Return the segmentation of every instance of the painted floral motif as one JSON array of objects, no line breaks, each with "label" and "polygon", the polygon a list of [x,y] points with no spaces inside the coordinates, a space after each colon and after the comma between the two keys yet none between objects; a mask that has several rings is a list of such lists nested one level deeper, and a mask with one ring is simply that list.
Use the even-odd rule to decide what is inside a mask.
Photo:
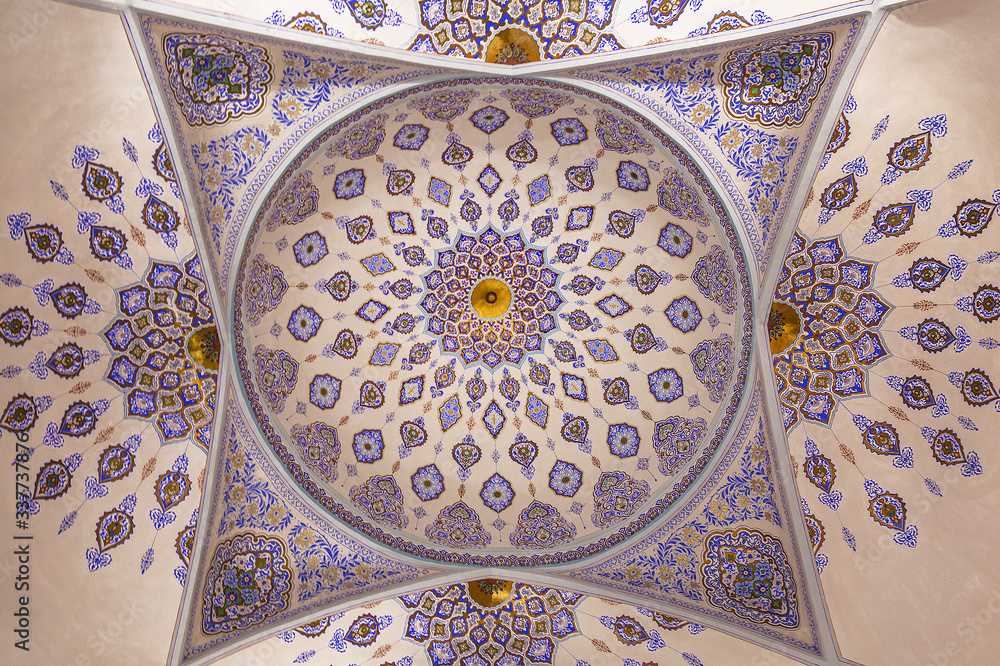
[{"label": "painted floral motif", "polygon": [[245,307],[252,325],[259,323],[266,313],[276,308],[287,290],[288,286],[280,269],[268,263],[262,255],[258,254],[254,257],[248,282],[245,291],[246,298]]},{"label": "painted floral motif", "polygon": [[[427,330],[440,338],[443,352],[456,354],[466,366],[481,362],[492,369],[505,362],[518,366],[529,354],[541,352],[546,335],[556,328],[556,315],[564,300],[558,293],[559,274],[546,265],[545,251],[527,245],[521,232],[503,236],[490,226],[476,237],[460,234],[452,249],[437,252],[434,268],[422,277],[428,292],[421,302],[422,309],[428,314]],[[502,281],[511,295],[510,307],[497,318],[485,319],[472,307],[470,296],[478,284],[488,278]]]},{"label": "painted floral motif", "polygon": [[299,424],[293,426],[290,433],[297,450],[304,463],[317,472],[321,478],[329,482],[336,481],[338,474],[337,462],[340,454],[340,444],[336,429],[322,422],[315,422],[307,426]]},{"label": "painted floral motif", "polygon": [[318,190],[312,182],[312,172],[304,171],[296,176],[292,183],[288,185],[277,201],[267,221],[267,230],[272,231],[281,226],[298,224],[317,211],[319,196]]},{"label": "painted floral motif", "polygon": [[517,548],[526,549],[544,549],[568,542],[576,536],[576,527],[564,519],[560,514],[558,510],[551,506],[538,501],[534,501],[519,514],[517,526],[511,537],[511,544]]},{"label": "painted floral motif", "polygon": [[603,472],[594,488],[594,495],[595,509],[591,519],[594,525],[602,528],[618,523],[632,515],[639,506],[649,497],[649,487],[646,481],[634,479],[624,472]]},{"label": "painted floral motif", "polygon": [[846,257],[838,239],[820,239],[806,245],[805,239],[797,235],[790,247],[776,295],[778,299],[794,307],[801,321],[800,333],[796,342],[773,359],[786,429],[790,428],[802,418],[826,425],[830,422],[837,400],[868,394],[868,369],[890,354],[878,329],[890,308],[871,287],[875,265]]},{"label": "painted floral motif", "polygon": [[221,345],[215,326],[200,262],[194,257],[179,265],[153,261],[142,282],[119,290],[117,300],[119,316],[102,332],[113,354],[106,378],[125,393],[125,411],[128,416],[151,420],[164,442],[192,436],[207,450],[210,441]]},{"label": "painted floral motif", "polygon": [[265,49],[237,40],[214,35],[180,34],[169,34],[162,39],[170,85],[175,99],[180,106],[187,122],[190,126],[223,124],[234,118],[255,113],[262,109],[272,75],[272,67],[269,55]]},{"label": "painted floral motif", "polygon": [[654,439],[653,444],[658,456],[660,471],[664,474],[673,474],[679,471],[683,464],[692,458],[706,433],[707,423],[702,417],[691,419],[679,416],[672,416],[663,421],[657,422],[654,428]]},{"label": "painted floral motif", "polygon": [[740,529],[710,533],[705,540],[705,548],[701,569],[708,601],[713,605],[743,618],[783,627],[793,628],[799,625],[795,585],[787,557],[779,539],[756,530]]},{"label": "painted floral motif", "polygon": [[712,247],[711,251],[697,262],[692,278],[702,294],[716,302],[726,314],[732,314],[735,310],[736,287],[735,278],[728,257],[723,249],[717,245]]},{"label": "painted floral motif", "polygon": [[718,338],[701,342],[690,355],[691,362],[696,376],[708,389],[710,398],[713,402],[721,402],[733,374],[733,340],[729,334],[724,334]]},{"label": "painted floral motif", "polygon": [[658,203],[662,208],[679,218],[694,221],[700,226],[707,226],[708,220],[702,198],[698,193],[676,169],[669,168],[664,171],[662,182],[657,186]]},{"label": "painted floral motif", "polygon": [[283,412],[285,400],[296,384],[299,364],[286,352],[282,350],[272,350],[261,344],[256,347],[254,351],[258,387],[267,397],[270,408],[276,413]]},{"label": "painted floral motif", "polygon": [[463,4],[448,3],[443,0],[433,0],[419,4],[421,29],[408,48],[412,51],[480,59],[507,64],[515,64],[547,58],[560,58],[621,49],[621,45],[609,29],[614,4],[613,0],[587,0],[548,7],[483,3]]},{"label": "painted floral motif", "polygon": [[405,528],[409,519],[405,512],[404,500],[401,491],[391,476],[374,476],[362,485],[352,487],[350,494],[352,500],[356,506],[365,510],[372,519],[382,524],[399,529]]},{"label": "painted floral motif", "polygon": [[[361,58],[330,58],[309,55],[293,50],[285,50],[282,54],[283,67],[280,84],[271,104],[272,116],[277,123],[284,126],[290,126],[302,117],[315,113],[323,106],[335,101],[345,88],[352,88],[379,76],[392,73],[400,67],[385,62]],[[357,147],[364,146],[365,141],[353,144]]]},{"label": "painted floral motif", "polygon": [[794,127],[802,124],[825,79],[834,39],[832,33],[816,33],[795,37],[784,37],[763,41],[755,45],[732,51],[725,59],[721,72],[722,90],[727,110],[733,117],[745,119],[769,127]]},{"label": "painted floral motif", "polygon": [[474,510],[463,502],[460,501],[443,509],[436,520],[425,528],[425,533],[428,539],[437,544],[463,549],[468,548],[484,548],[490,545],[492,538],[489,533],[485,531],[478,515]]},{"label": "painted floral motif", "polygon": [[202,629],[207,635],[211,635],[246,629],[259,624],[288,606],[291,587],[291,573],[285,544],[277,537],[248,533],[237,535],[220,543],[216,548],[206,577]]},{"label": "painted floral motif", "polygon": [[498,581],[509,587],[510,593],[502,603],[487,607],[474,600],[478,597],[469,588],[477,581],[400,597],[408,613],[404,637],[426,647],[429,663],[441,666],[464,659],[466,663],[484,666],[505,666],[509,664],[555,664],[554,655],[559,642],[579,631],[574,609],[582,595],[516,583]]}]

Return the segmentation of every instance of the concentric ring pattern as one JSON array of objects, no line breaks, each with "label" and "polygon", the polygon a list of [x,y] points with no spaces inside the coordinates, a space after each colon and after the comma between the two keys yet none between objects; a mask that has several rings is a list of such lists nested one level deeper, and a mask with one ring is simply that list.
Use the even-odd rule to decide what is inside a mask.
[{"label": "concentric ring pattern", "polygon": [[235,344],[246,396],[275,454],[306,491],[338,518],[392,548],[429,558],[477,564],[510,565],[564,562],[602,551],[648,524],[694,482],[729,426],[746,380],[750,314],[745,261],[724,209],[694,163],[668,138],[614,103],[579,89],[519,79],[473,79],[433,84],[387,98],[338,122],[304,150],[270,191],[242,252],[235,301]]}]

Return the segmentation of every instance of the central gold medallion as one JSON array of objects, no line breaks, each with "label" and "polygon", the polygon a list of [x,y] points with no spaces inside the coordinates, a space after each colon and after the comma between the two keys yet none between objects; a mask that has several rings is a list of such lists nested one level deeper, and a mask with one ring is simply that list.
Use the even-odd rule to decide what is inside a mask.
[{"label": "central gold medallion", "polygon": [[492,278],[485,278],[475,285],[470,295],[470,304],[477,314],[484,319],[496,319],[505,315],[510,308],[512,297],[511,290],[503,280]]},{"label": "central gold medallion", "polygon": [[510,581],[506,581],[497,579],[482,579],[475,581],[471,581],[466,584],[469,594],[473,601],[485,608],[491,608],[499,606],[505,603],[510,596],[513,590],[513,585]]}]

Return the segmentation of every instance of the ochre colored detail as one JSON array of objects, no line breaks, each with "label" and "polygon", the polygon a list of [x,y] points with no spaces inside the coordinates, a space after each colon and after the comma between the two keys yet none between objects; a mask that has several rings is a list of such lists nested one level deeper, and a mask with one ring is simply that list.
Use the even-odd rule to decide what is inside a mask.
[{"label": "ochre colored detail", "polygon": [[218,370],[219,366],[221,347],[220,340],[215,326],[198,329],[188,338],[187,351],[190,358],[206,369],[214,371]]},{"label": "ochre colored detail", "polygon": [[486,608],[498,607],[505,603],[512,593],[512,582],[496,579],[480,579],[482,580],[471,581],[466,584],[470,597],[479,605]]},{"label": "ochre colored detail", "polygon": [[767,324],[770,347],[772,354],[779,354],[792,345],[798,337],[801,327],[800,318],[796,309],[784,302],[777,301],[772,304],[769,315]]},{"label": "ochre colored detail", "polygon": [[470,303],[477,314],[484,319],[496,319],[506,314],[511,304],[512,296],[510,289],[504,281],[493,278],[486,278],[479,282],[473,289],[470,295]]},{"label": "ochre colored detail", "polygon": [[487,48],[485,58],[487,62],[511,65],[540,61],[540,54],[539,45],[531,35],[524,31],[516,28],[508,28],[500,31],[492,37]]}]

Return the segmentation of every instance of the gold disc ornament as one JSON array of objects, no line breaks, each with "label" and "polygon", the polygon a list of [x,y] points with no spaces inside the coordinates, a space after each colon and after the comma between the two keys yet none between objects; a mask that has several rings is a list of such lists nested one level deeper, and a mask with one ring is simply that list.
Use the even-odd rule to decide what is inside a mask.
[{"label": "gold disc ornament", "polygon": [[800,333],[801,325],[799,314],[791,305],[775,300],[770,310],[767,324],[770,347],[772,354],[779,354],[794,344]]},{"label": "gold disc ornament", "polygon": [[511,304],[512,296],[510,288],[501,280],[493,278],[487,278],[480,281],[473,289],[470,295],[470,304],[477,314],[484,319],[496,319],[506,314]]},{"label": "gold disc ornament", "polygon": [[470,596],[473,601],[484,608],[491,608],[499,606],[505,603],[511,594],[513,586],[511,582],[498,579],[480,579],[482,580],[471,581],[466,584]]}]

